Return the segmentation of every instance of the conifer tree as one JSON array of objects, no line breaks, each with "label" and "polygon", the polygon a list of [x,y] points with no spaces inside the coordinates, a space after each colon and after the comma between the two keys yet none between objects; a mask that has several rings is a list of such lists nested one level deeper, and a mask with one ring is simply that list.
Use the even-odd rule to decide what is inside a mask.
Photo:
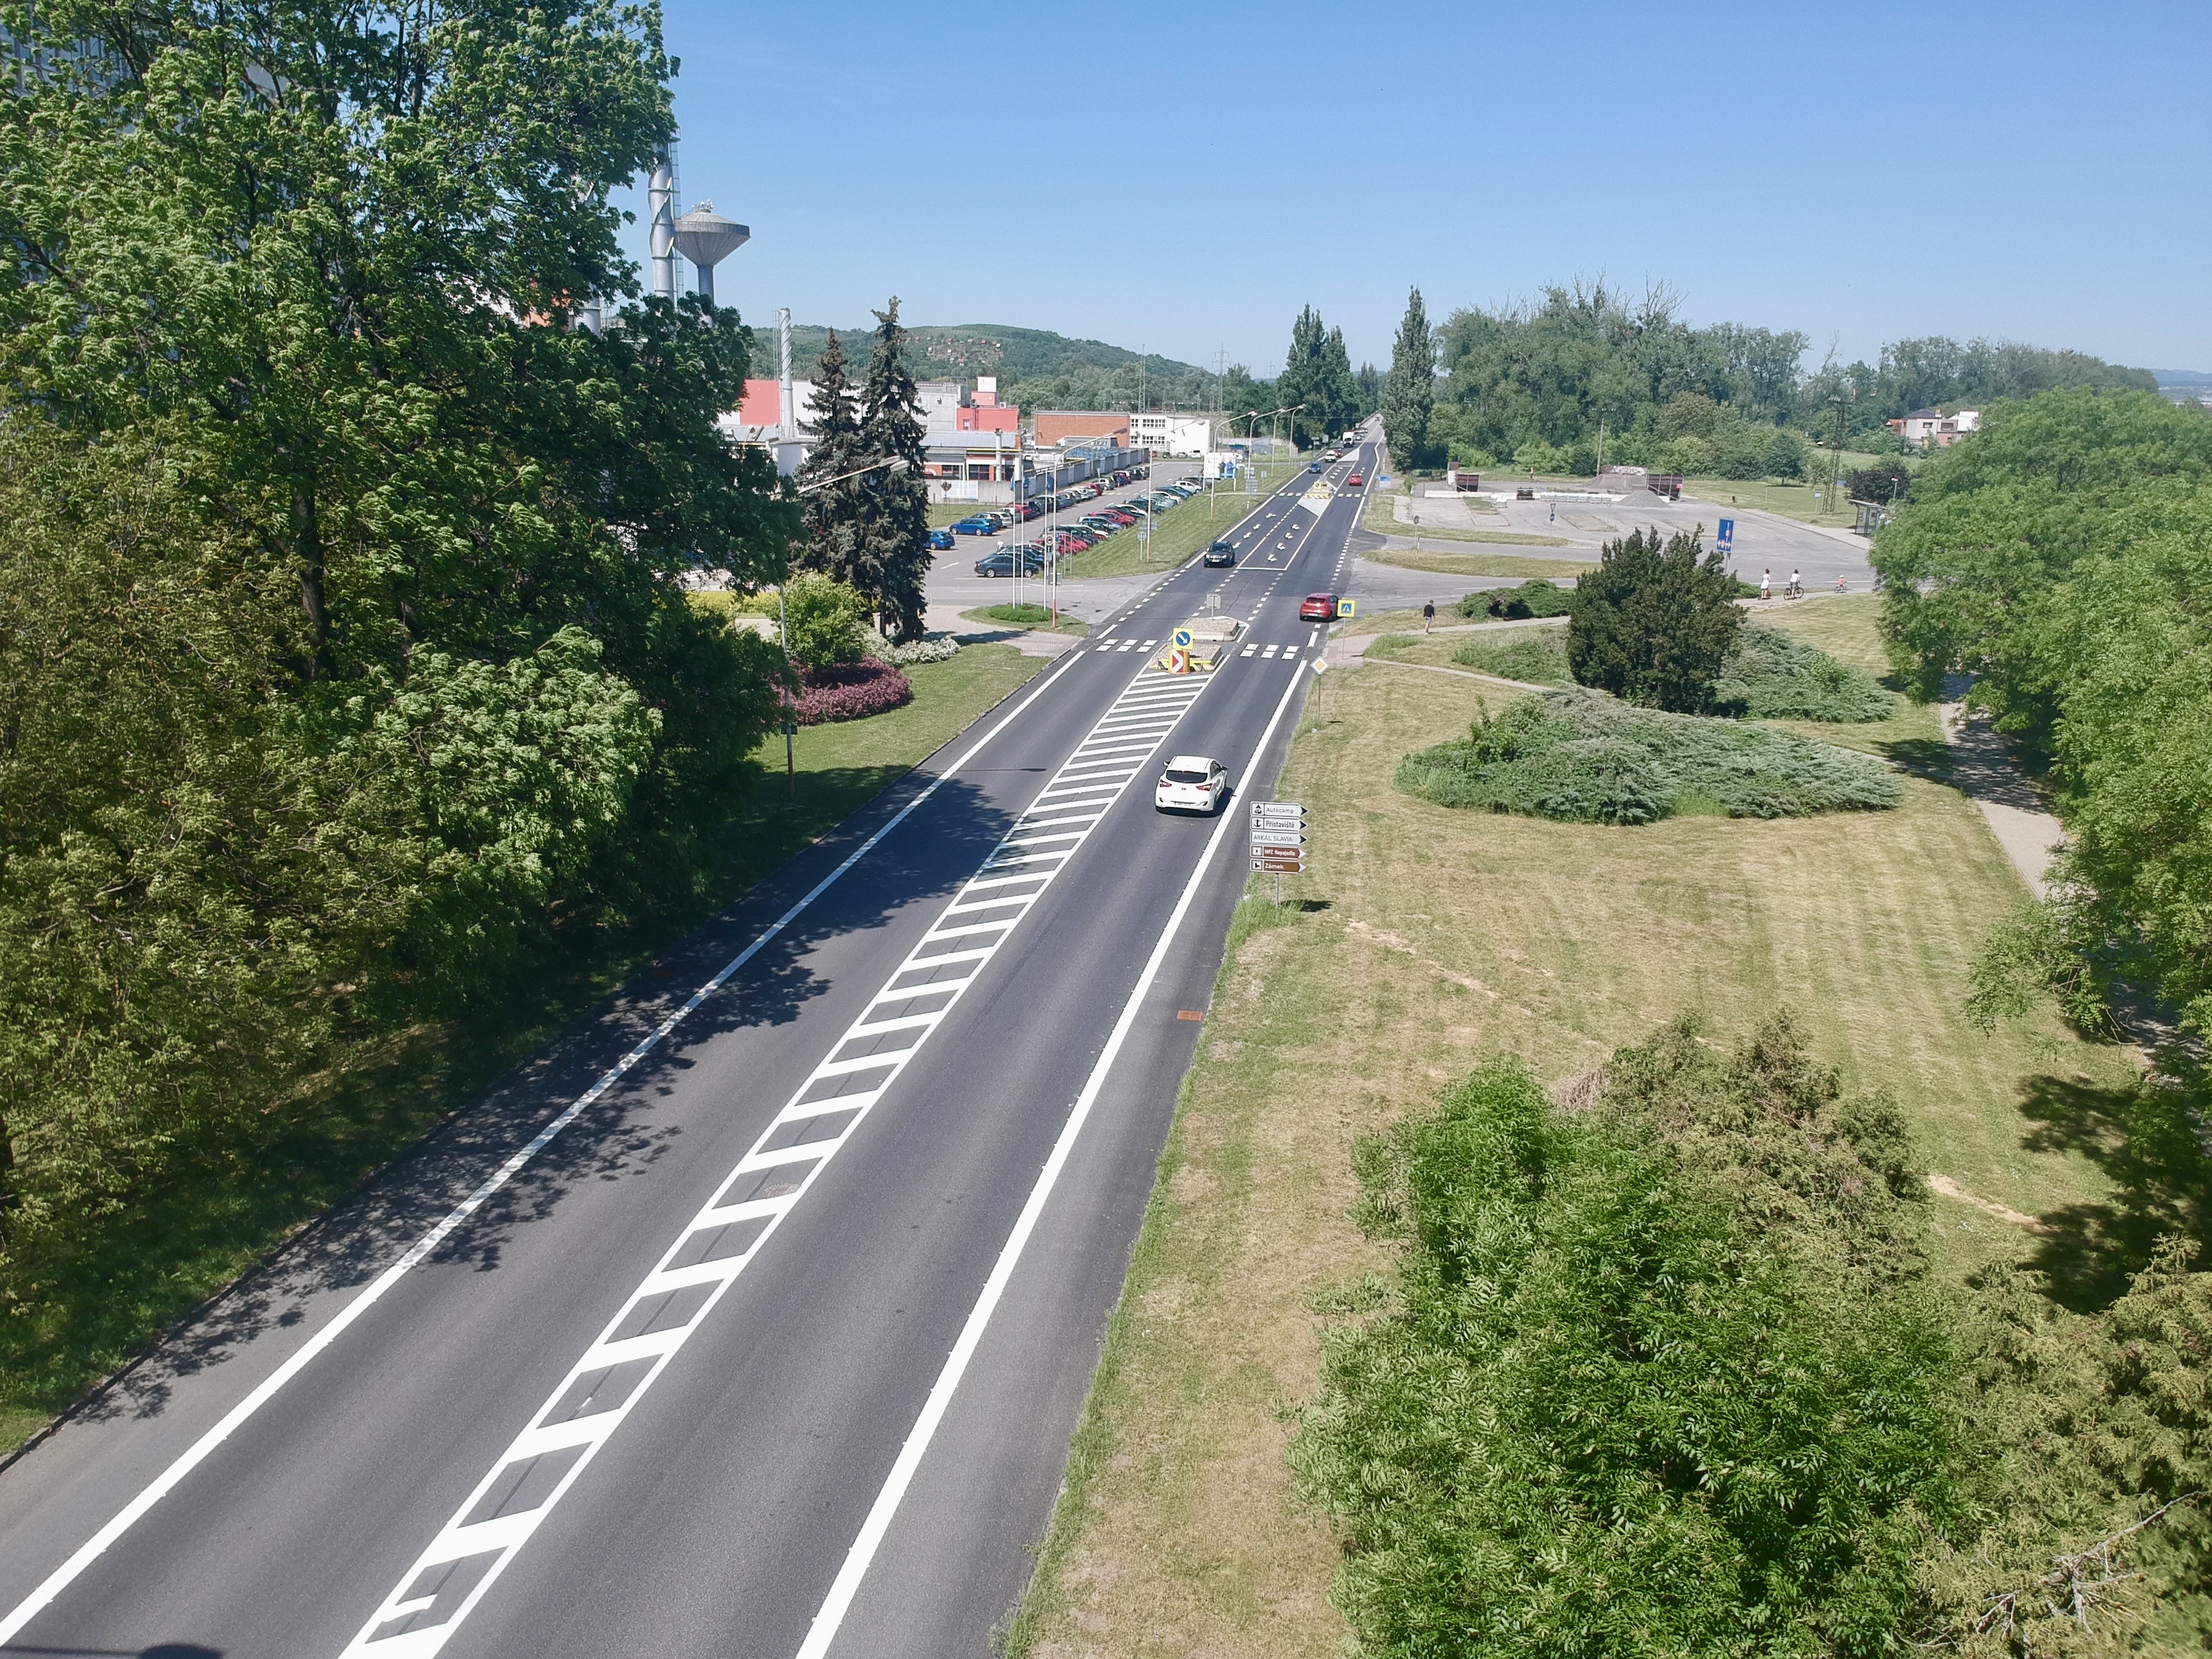
[{"label": "conifer tree", "polygon": [[918,638],[924,629],[924,580],[932,562],[927,545],[927,487],[922,474],[925,428],[896,295],[886,310],[874,313],[878,324],[872,336],[859,438],[866,462],[903,459],[904,469],[884,469],[859,482],[865,485],[858,525],[860,559],[870,580],[859,585],[876,605],[881,627],[902,638]]},{"label": "conifer tree", "polygon": [[806,539],[793,562],[872,594],[872,588],[862,581],[858,526],[866,479],[845,477],[866,465],[860,424],[842,345],[834,330],[830,332],[813,373],[812,423],[815,442],[798,475],[802,485],[841,478],[806,496]]},{"label": "conifer tree", "polygon": [[1655,527],[1604,545],[1600,568],[1579,580],[1566,644],[1570,666],[1577,683],[1601,689],[1632,703],[1681,713],[1701,713],[1711,705],[1713,684],[1733,648],[1744,614],[1734,605],[1735,585],[1717,550],[1702,556],[1696,532],[1679,532],[1663,541]]},{"label": "conifer tree", "polygon": [[1294,321],[1291,340],[1282,374],[1277,382],[1277,393],[1281,405],[1304,408],[1290,417],[1292,441],[1302,448],[1311,434],[1321,428],[1321,406],[1324,399],[1326,331],[1317,311],[1307,305]]},{"label": "conifer tree", "polygon": [[1428,430],[1434,404],[1435,343],[1419,289],[1413,289],[1394,346],[1391,367],[1382,391],[1381,410],[1387,447],[1395,463],[1402,471],[1425,464],[1428,453]]}]

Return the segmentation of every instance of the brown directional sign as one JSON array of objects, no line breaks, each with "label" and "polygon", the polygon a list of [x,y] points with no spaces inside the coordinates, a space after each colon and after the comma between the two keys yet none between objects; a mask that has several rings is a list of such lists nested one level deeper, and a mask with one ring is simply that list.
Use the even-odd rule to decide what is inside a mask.
[{"label": "brown directional sign", "polygon": [[1263,845],[1255,843],[1252,848],[1252,854],[1256,859],[1298,860],[1303,858],[1302,848],[1296,845]]},{"label": "brown directional sign", "polygon": [[1253,868],[1256,871],[1294,873],[1303,872],[1303,861],[1297,859],[1256,858],[1253,861]]}]

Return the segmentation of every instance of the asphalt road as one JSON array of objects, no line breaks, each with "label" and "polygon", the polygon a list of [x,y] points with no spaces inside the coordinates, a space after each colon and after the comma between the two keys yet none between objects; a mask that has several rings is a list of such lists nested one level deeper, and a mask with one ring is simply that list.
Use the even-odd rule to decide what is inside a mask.
[{"label": "asphalt road", "polygon": [[[1024,1589],[1196,1036],[1247,862],[1243,807],[1269,791],[1321,642],[1297,602],[1340,580],[1356,501],[1302,504],[1303,474],[1248,527],[1239,568],[1174,572],[884,798],[513,1074],[0,1474],[0,1652],[313,1659],[315,1656],[981,1655]],[[1219,755],[1239,791],[1221,820],[1163,817],[1149,798],[1159,759],[1173,750]],[[1251,625],[1215,674],[1179,679],[1146,668],[1176,624],[1212,604]]]}]

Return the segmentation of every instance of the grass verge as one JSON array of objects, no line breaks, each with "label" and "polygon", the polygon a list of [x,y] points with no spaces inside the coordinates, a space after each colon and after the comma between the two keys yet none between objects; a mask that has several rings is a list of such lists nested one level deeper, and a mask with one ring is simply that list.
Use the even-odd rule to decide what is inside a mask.
[{"label": "grass verge", "polygon": [[[1327,1598],[1340,1543],[1297,1498],[1283,1459],[1291,1407],[1316,1386],[1317,1317],[1387,1260],[1351,1223],[1352,1142],[1437,1097],[1488,1050],[1518,1053],[1547,1081],[1580,1074],[1687,1006],[1705,1012],[1715,1042],[1731,1042],[1778,1008],[1795,1013],[1848,1089],[1888,1088],[1949,1190],[1930,1200],[1942,1271],[1958,1275],[2002,1255],[2081,1276],[2113,1254],[2121,1179],[2109,1115],[2132,1068],[2124,1051],[2087,1045],[2043,1016],[1984,1036],[1964,1019],[1965,969],[1981,938],[2022,891],[1973,804],[1942,785],[1909,775],[1897,811],[1763,822],[1692,816],[1635,830],[1565,824],[1434,808],[1391,787],[1401,756],[1465,732],[1481,696],[1499,708],[1497,687],[1381,668],[1325,677],[1293,742],[1280,793],[1309,803],[1316,871],[1285,884],[1304,910],[1235,932],[1131,1271],[1076,1437],[1076,1455],[1009,1645],[1016,1655],[1339,1656],[1347,1631]],[[1781,619],[1845,661],[1878,655],[1870,608],[1825,600]],[[2006,1210],[2041,1218],[2039,1233],[2004,1218]],[[1831,742],[1869,728],[1821,726]]]},{"label": "grass verge", "polygon": [[1138,527],[1125,528],[1091,550],[1067,558],[1061,568],[1066,577],[1075,580],[1166,570],[1188,560],[1213,539],[1228,536],[1267,495],[1217,495],[1210,507],[1207,495],[1199,495],[1158,515],[1148,545],[1140,538]]},{"label": "grass verge", "polygon": [[981,623],[1018,626],[1035,631],[1058,632],[1080,636],[1088,635],[1090,625],[1064,613],[1055,620],[1052,609],[1043,605],[1025,603],[997,605],[962,611],[962,618]]},{"label": "grass verge", "polygon": [[[1534,576],[1559,580],[1577,577],[1598,568],[1595,562],[1546,556],[1477,554],[1427,549],[1385,549],[1363,553],[1358,556],[1370,562],[1454,575],[1523,578]],[[1566,545],[1538,538],[1521,538],[1522,542]]]},{"label": "grass verge", "polygon": [[[311,1089],[273,1114],[253,1163],[271,1177],[247,1190],[227,1164],[174,1185],[166,1202],[101,1233],[98,1256],[70,1261],[40,1305],[12,1309],[0,1326],[0,1449],[17,1444],[180,1316],[211,1295],[413,1140],[697,924],[697,915],[630,928],[580,927],[506,1004],[476,1023],[427,1024],[356,1045]],[[861,721],[803,728],[796,737],[797,790],[784,793],[781,738],[771,738],[758,757],[769,771],[728,831],[732,854],[710,908],[729,902],[859,807],[1042,667],[1007,645],[984,645],[906,671],[915,694],[908,705]]]}]

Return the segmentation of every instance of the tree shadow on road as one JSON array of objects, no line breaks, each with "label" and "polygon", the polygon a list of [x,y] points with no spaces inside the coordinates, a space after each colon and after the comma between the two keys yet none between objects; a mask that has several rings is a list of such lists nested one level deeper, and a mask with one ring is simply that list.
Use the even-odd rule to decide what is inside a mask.
[{"label": "tree shadow on road", "polygon": [[[254,1142],[190,1148],[169,1190],[132,1216],[109,1218],[40,1262],[10,1264],[40,1294],[0,1324],[0,1367],[23,1396],[60,1407],[187,1296],[181,1287],[221,1282],[251,1266],[260,1240],[301,1229],[258,1267],[180,1318],[135,1361],[70,1411],[76,1419],[157,1415],[180,1378],[228,1362],[256,1337],[331,1315],[331,1297],[373,1280],[759,935],[928,781],[920,777],[793,859],[740,902],[699,925],[588,941],[481,1027],[425,1023],[360,1048],[354,1064],[265,1114]],[[671,1155],[678,1130],[656,1120],[654,1109],[708,1042],[733,1031],[789,1025],[829,989],[806,958],[825,938],[886,927],[905,906],[940,902],[971,875],[1012,822],[970,782],[954,779],[919,813],[760,950],[441,1245],[434,1258],[495,1271],[520,1231],[551,1215],[580,1183],[620,1181]],[[874,780],[836,779],[809,803],[817,819]],[[635,965],[611,990],[602,977],[611,962]]]}]

